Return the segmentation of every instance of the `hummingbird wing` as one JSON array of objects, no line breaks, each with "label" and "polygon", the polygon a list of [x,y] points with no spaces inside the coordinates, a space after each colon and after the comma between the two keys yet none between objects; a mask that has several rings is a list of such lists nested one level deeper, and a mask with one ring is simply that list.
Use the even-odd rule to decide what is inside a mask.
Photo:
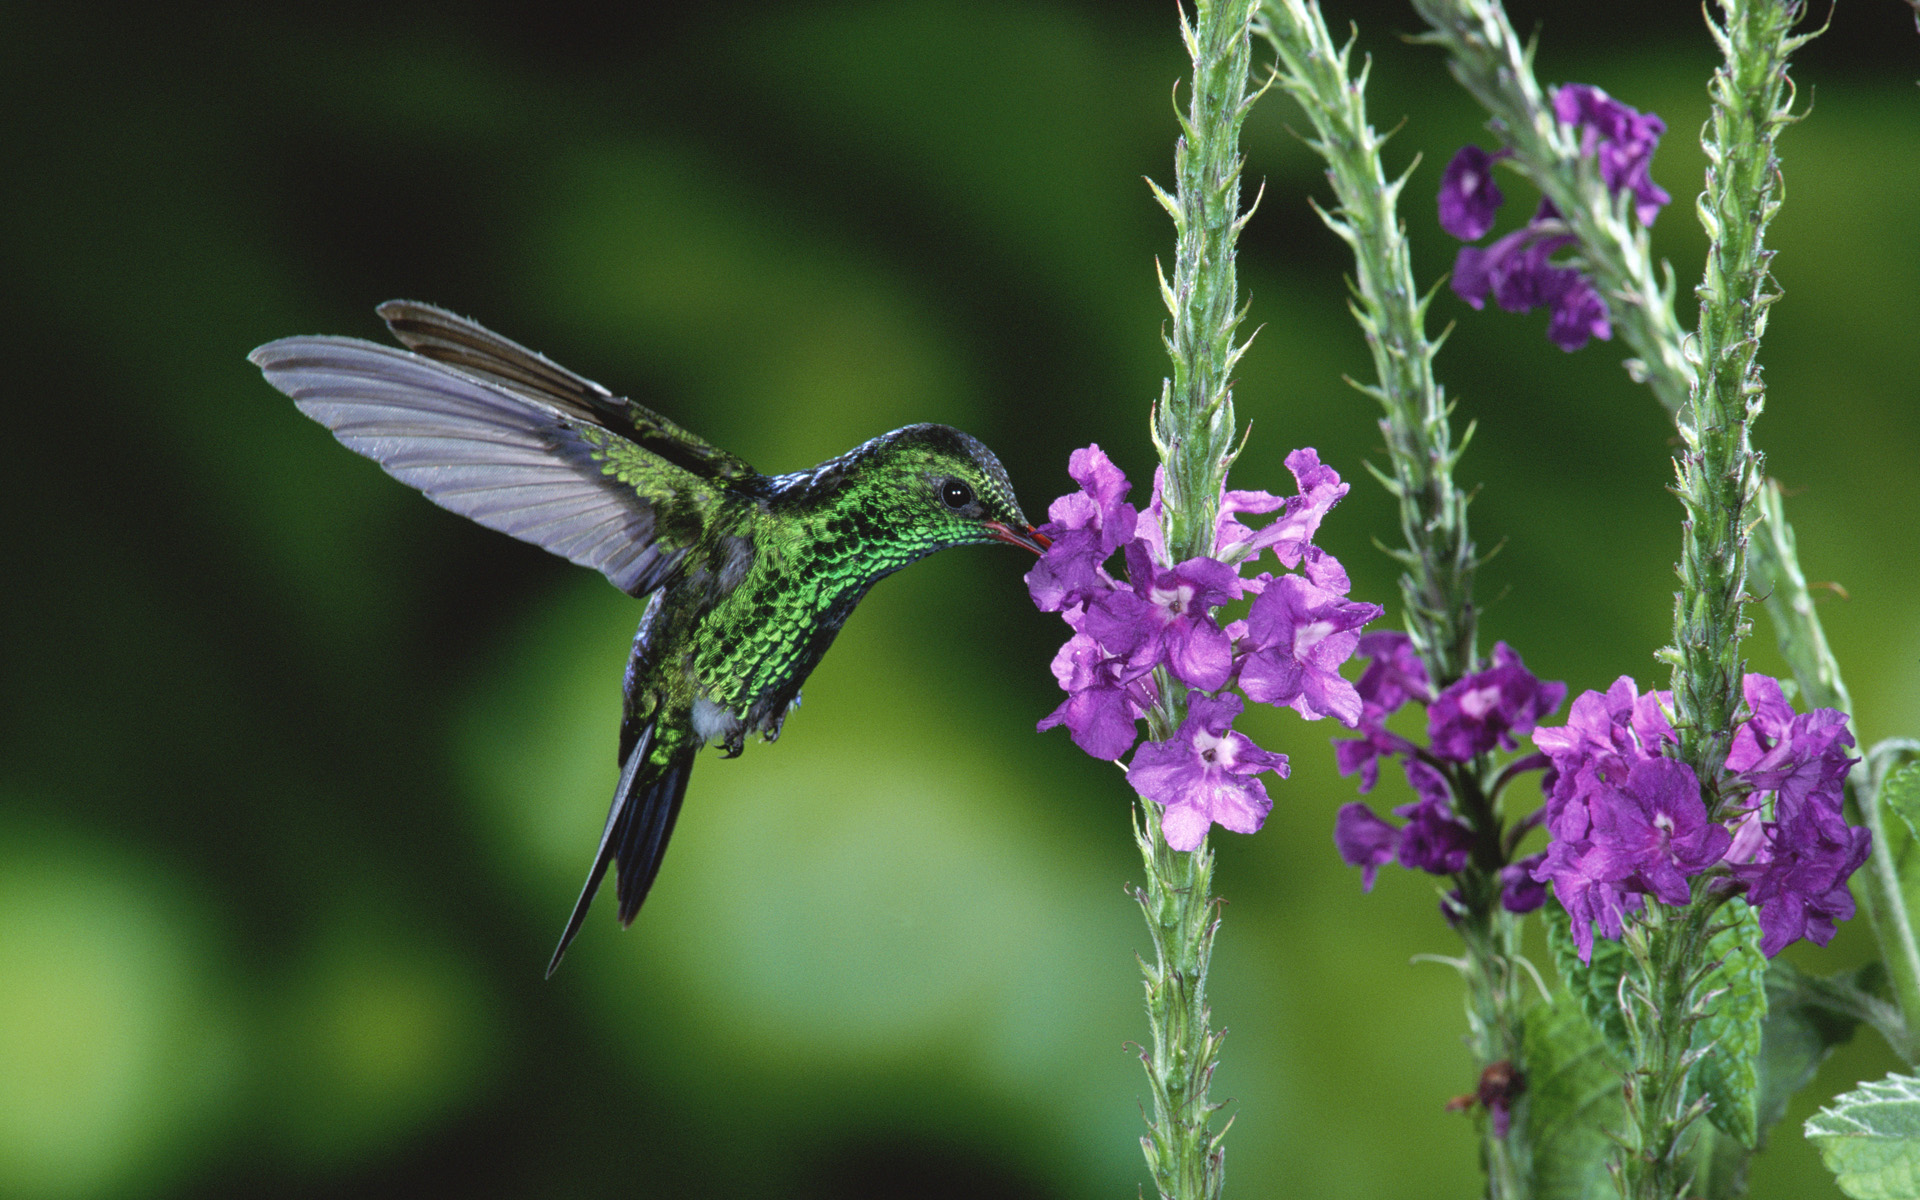
[{"label": "hummingbird wing", "polygon": [[417,353],[550,404],[558,404],[621,435],[642,448],[699,476],[739,483],[759,478],[750,465],[632,400],[615,396],[607,389],[472,321],[429,304],[395,299],[382,304],[376,309],[396,338]]},{"label": "hummingbird wing", "polygon": [[669,580],[699,541],[725,493],[752,487],[759,478],[745,463],[694,438],[666,420],[474,324],[424,306],[402,304],[395,318],[431,352],[414,353],[348,337],[292,337],[262,345],[249,356],[270,382],[347,446],[445,508],[601,572],[628,594],[643,595]]}]

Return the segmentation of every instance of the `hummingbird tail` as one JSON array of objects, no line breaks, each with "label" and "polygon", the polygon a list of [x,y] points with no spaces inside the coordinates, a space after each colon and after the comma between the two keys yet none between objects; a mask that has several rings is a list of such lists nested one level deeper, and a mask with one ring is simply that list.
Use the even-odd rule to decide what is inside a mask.
[{"label": "hummingbird tail", "polygon": [[641,732],[625,762],[593,865],[545,974],[550,978],[581,927],[609,863],[615,862],[619,920],[624,928],[632,922],[657,875],[664,851],[683,801],[698,743],[655,746],[657,725],[649,724]]}]

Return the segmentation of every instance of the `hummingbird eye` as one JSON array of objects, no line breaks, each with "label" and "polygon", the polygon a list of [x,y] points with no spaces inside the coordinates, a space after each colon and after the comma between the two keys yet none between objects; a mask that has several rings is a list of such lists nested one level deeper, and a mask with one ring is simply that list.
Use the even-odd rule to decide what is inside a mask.
[{"label": "hummingbird eye", "polygon": [[972,503],[975,497],[972,488],[965,482],[956,478],[949,478],[940,486],[940,495],[943,502],[950,508],[956,510],[963,508]]}]

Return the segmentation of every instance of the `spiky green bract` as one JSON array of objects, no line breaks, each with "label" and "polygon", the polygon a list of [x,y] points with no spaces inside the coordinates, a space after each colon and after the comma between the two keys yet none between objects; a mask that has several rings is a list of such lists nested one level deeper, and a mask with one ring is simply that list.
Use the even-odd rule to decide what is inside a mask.
[{"label": "spiky green bract", "polygon": [[[1213,553],[1217,506],[1237,434],[1230,375],[1246,344],[1234,341],[1241,317],[1234,260],[1236,236],[1250,215],[1240,212],[1239,129],[1258,93],[1249,91],[1250,27],[1259,0],[1197,0],[1191,18],[1181,9],[1181,31],[1193,66],[1188,104],[1175,150],[1175,192],[1149,185],[1176,225],[1176,249],[1172,275],[1160,274],[1161,293],[1171,318],[1165,340],[1173,370],[1151,415],[1152,436],[1164,467],[1165,544],[1173,563]],[[1155,948],[1155,963],[1143,962],[1152,1045],[1144,1056],[1155,1106],[1143,1146],[1156,1186],[1166,1200],[1209,1200],[1220,1195],[1224,1176],[1223,1129],[1211,1130],[1208,1091],[1221,1036],[1209,1031],[1204,982],[1217,923],[1210,888],[1212,854],[1204,842],[1192,852],[1175,852],[1166,845],[1155,804],[1142,797],[1137,819],[1147,885],[1137,893]],[[1171,738],[1183,720],[1185,691],[1162,668],[1155,676],[1158,701],[1146,715],[1153,740]]]},{"label": "spiky green bract", "polygon": [[[1350,71],[1352,43],[1335,44],[1315,0],[1265,0],[1257,29],[1273,47],[1279,66],[1278,82],[1304,109],[1314,134],[1307,142],[1326,161],[1337,204],[1321,218],[1354,252],[1353,309],[1373,359],[1376,380],[1360,389],[1380,403],[1391,474],[1375,473],[1398,502],[1405,548],[1393,552],[1404,568],[1400,581],[1407,628],[1437,690],[1480,669],[1473,584],[1477,558],[1467,519],[1468,498],[1454,483],[1453,470],[1466,443],[1454,444],[1446,398],[1432,367],[1440,345],[1424,332],[1427,300],[1413,278],[1408,241],[1396,208],[1407,175],[1388,180],[1380,155],[1385,139],[1370,126],[1365,107],[1366,70]],[[1478,1073],[1504,1063],[1526,1080],[1525,978],[1516,962],[1520,920],[1501,906],[1498,870],[1504,862],[1504,821],[1481,781],[1491,773],[1491,755],[1446,767],[1460,815],[1477,835],[1473,857],[1458,877],[1460,908],[1454,916],[1466,950],[1459,964],[1468,992],[1469,1039]],[[1504,1135],[1482,1114],[1482,1159],[1494,1200],[1514,1200],[1531,1195],[1531,1135],[1524,1083]]]}]

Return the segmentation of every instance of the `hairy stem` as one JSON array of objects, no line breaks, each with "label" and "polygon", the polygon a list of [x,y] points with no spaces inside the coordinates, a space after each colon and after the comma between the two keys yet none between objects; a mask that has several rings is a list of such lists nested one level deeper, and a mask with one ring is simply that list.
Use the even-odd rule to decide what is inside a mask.
[{"label": "hairy stem", "polygon": [[[1408,243],[1396,207],[1407,176],[1388,179],[1380,156],[1384,139],[1370,126],[1365,109],[1365,71],[1351,72],[1351,44],[1335,45],[1315,0],[1265,0],[1258,30],[1272,46],[1278,62],[1277,82],[1302,106],[1313,132],[1308,144],[1324,158],[1337,205],[1320,216],[1355,254],[1352,309],[1372,356],[1376,379],[1360,388],[1380,404],[1391,473],[1379,476],[1398,503],[1403,536],[1401,588],[1409,633],[1439,689],[1479,669],[1473,589],[1476,554],[1467,519],[1468,498],[1454,483],[1453,472],[1462,448],[1454,445],[1447,403],[1432,366],[1439,346],[1425,335],[1426,300],[1413,279]],[[1506,858],[1502,817],[1480,782],[1490,764],[1483,760],[1449,771],[1459,814],[1477,833],[1470,865],[1457,876],[1458,926],[1466,947],[1463,972],[1468,988],[1469,1039],[1477,1070],[1508,1069],[1524,1090],[1524,981],[1515,963],[1519,921],[1501,906],[1498,873]],[[1530,1195],[1531,1152],[1522,1098],[1503,1137],[1491,1119],[1482,1120],[1482,1158],[1491,1198],[1513,1200]]]},{"label": "hairy stem", "polygon": [[[1160,278],[1170,319],[1166,342],[1173,370],[1152,413],[1152,434],[1164,468],[1164,522],[1168,553],[1174,562],[1213,553],[1217,510],[1236,435],[1230,375],[1246,344],[1234,341],[1241,316],[1234,259],[1236,237],[1249,215],[1240,212],[1239,128],[1258,93],[1248,93],[1249,27],[1258,0],[1197,0],[1191,20],[1182,9],[1181,30],[1194,68],[1175,152],[1175,192],[1153,189],[1177,229],[1173,272]],[[1205,844],[1186,854],[1166,845],[1155,804],[1143,799],[1137,833],[1146,871],[1147,885],[1137,893],[1154,945],[1155,962],[1142,962],[1152,1044],[1144,1053],[1154,1108],[1143,1149],[1157,1188],[1166,1200],[1209,1200],[1220,1195],[1224,1173],[1223,1132],[1211,1130],[1208,1089],[1222,1035],[1210,1031],[1204,984],[1217,922],[1210,890],[1212,854]],[[1183,715],[1186,694],[1163,669],[1156,674],[1159,703],[1147,716],[1155,739],[1172,736]]]}]

